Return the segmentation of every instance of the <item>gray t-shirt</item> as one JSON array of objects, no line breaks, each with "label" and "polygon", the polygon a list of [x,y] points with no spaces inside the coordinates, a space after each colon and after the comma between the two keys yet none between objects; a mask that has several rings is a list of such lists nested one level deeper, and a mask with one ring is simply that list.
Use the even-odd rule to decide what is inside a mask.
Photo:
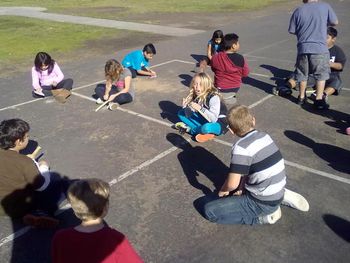
[{"label": "gray t-shirt", "polygon": [[131,77],[131,81],[130,85],[129,92],[134,100],[135,92],[134,82],[132,78],[132,74],[130,70],[128,68],[124,68],[123,72],[120,74],[119,79],[115,82],[115,86],[118,88],[118,92],[119,91],[125,88],[125,78],[127,77]]},{"label": "gray t-shirt", "polygon": [[329,4],[321,2],[309,2],[311,3],[306,3],[296,9],[292,15],[288,29],[289,33],[297,35],[298,43],[297,45],[298,49],[298,54],[321,54],[328,53],[328,48],[326,43],[327,33],[327,26],[334,24],[338,21],[337,17],[335,13]]}]

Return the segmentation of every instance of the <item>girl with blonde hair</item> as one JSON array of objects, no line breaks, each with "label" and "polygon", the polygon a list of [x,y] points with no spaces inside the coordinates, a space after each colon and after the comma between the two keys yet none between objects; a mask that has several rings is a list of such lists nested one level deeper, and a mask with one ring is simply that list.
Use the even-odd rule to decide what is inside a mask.
[{"label": "girl with blonde hair", "polygon": [[213,85],[213,83],[209,75],[205,73],[198,73],[193,78],[190,85],[190,92],[188,96],[183,99],[183,108],[178,112],[178,116],[182,122],[175,123],[175,127],[182,133],[187,132],[194,136],[197,142],[204,142],[210,140],[219,135],[227,131],[226,114],[227,110],[226,106],[222,103],[217,89]]}]

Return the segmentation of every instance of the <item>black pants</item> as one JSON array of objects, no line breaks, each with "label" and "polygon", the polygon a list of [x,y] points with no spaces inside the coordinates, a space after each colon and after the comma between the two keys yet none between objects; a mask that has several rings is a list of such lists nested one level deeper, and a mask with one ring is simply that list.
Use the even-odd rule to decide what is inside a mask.
[{"label": "black pants", "polygon": [[[113,101],[121,105],[123,104],[130,103],[133,99],[130,93],[122,93],[116,97]],[[95,89],[95,92],[98,97],[103,100],[104,100],[103,98],[104,96],[106,87],[105,84],[98,84]],[[112,85],[111,92],[110,90],[109,95],[112,95],[118,93],[118,90],[116,86]]]},{"label": "black pants", "polygon": [[64,79],[60,82],[58,83],[56,87],[50,86],[42,86],[42,90],[46,97],[47,96],[52,96],[52,89],[62,89],[71,90],[73,86],[73,80],[69,78],[68,79]]}]

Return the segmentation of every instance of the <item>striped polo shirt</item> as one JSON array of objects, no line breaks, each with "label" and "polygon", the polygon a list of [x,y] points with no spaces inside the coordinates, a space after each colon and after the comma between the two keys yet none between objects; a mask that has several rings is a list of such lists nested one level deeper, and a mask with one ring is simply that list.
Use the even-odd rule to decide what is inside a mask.
[{"label": "striped polo shirt", "polygon": [[232,150],[232,155],[230,167],[230,172],[240,174],[244,176],[248,176],[245,186],[245,188],[253,198],[266,202],[271,202],[281,200],[284,194],[284,187],[286,183],[286,178],[284,160],[278,148],[269,135],[263,132],[253,130],[237,141]]}]

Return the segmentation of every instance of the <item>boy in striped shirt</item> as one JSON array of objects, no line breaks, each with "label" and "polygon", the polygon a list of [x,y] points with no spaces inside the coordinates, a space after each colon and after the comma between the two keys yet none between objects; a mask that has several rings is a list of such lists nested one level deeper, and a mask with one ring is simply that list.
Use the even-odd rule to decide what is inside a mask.
[{"label": "boy in striped shirt", "polygon": [[[301,195],[285,189],[286,179],[284,160],[278,148],[269,135],[263,132],[254,129],[255,125],[255,119],[246,106],[236,105],[230,109],[227,115],[227,119],[230,131],[240,138],[233,147],[230,166],[230,171],[226,180],[218,194],[218,197],[206,203],[204,207],[204,215],[210,221],[222,224],[273,224],[281,218],[281,213],[280,204],[282,203],[303,211],[308,211],[309,207],[308,203]],[[229,196],[232,191],[234,196]]]}]

